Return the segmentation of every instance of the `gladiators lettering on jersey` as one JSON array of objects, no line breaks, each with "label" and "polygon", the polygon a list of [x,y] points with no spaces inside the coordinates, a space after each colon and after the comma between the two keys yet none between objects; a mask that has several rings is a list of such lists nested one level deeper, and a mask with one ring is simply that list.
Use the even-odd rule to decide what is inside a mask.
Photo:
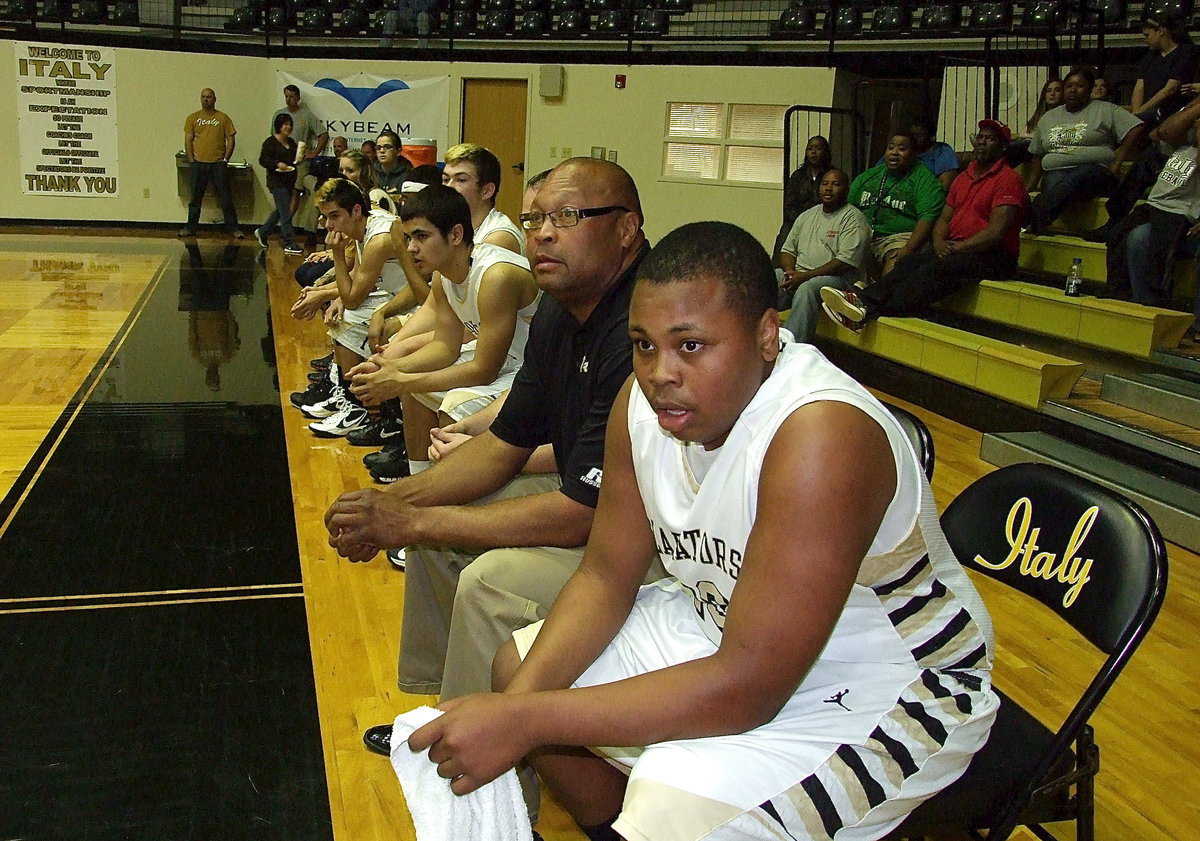
[{"label": "gladiators lettering on jersey", "polygon": [[701,564],[713,565],[733,579],[737,579],[742,560],[742,554],[740,550],[730,547],[725,540],[710,535],[703,530],[693,529],[682,532],[670,531],[654,523],[653,528],[657,538],[657,548],[661,556],[683,561],[689,560]]}]

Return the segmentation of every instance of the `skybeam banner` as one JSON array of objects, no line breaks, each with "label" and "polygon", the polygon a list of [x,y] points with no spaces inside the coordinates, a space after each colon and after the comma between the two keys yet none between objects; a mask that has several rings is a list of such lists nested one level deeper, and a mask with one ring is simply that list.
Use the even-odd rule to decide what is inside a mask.
[{"label": "skybeam banner", "polygon": [[22,194],[114,198],[119,195],[118,148],[116,109],[116,49],[14,41],[17,82],[16,97]]},{"label": "skybeam banner", "polygon": [[301,102],[307,105],[326,128],[330,139],[340,135],[346,137],[351,148],[358,148],[365,139],[375,140],[382,131],[393,130],[402,138],[435,139],[439,152],[446,150],[448,135],[450,76],[404,80],[364,74],[339,79],[302,77],[278,70],[278,109],[283,106],[283,87],[294,84],[301,92]]}]

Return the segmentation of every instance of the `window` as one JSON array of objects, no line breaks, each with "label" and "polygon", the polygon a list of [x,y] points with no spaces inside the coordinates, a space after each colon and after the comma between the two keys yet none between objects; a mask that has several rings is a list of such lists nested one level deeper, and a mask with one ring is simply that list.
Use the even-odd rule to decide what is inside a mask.
[{"label": "window", "polygon": [[787,106],[744,104],[669,102],[667,108],[662,173],[663,180],[779,187],[783,163],[783,120]]}]

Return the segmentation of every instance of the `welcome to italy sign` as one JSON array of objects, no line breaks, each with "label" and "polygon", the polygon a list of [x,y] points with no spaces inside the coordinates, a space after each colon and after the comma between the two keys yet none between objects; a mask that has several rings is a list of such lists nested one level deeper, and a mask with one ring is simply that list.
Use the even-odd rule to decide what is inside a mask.
[{"label": "welcome to italy sign", "polygon": [[114,49],[18,42],[14,44],[18,85],[17,96],[19,151],[23,194],[74,197],[115,197],[119,195],[116,107],[116,65]]}]

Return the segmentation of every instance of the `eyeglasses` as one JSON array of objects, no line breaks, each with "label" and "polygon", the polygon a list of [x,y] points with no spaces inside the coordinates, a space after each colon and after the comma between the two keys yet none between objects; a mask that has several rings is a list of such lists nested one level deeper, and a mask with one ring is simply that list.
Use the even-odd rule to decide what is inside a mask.
[{"label": "eyeglasses", "polygon": [[381,143],[376,146],[377,149],[387,150],[391,150],[397,148],[393,144],[387,143]]},{"label": "eyeglasses", "polygon": [[580,220],[585,218],[606,215],[615,211],[631,212],[629,208],[619,205],[612,205],[603,207],[585,208],[564,207],[558,210],[547,213],[536,211],[521,214],[519,218],[524,230],[535,231],[541,228],[547,218],[555,228],[567,228],[577,226]]}]

